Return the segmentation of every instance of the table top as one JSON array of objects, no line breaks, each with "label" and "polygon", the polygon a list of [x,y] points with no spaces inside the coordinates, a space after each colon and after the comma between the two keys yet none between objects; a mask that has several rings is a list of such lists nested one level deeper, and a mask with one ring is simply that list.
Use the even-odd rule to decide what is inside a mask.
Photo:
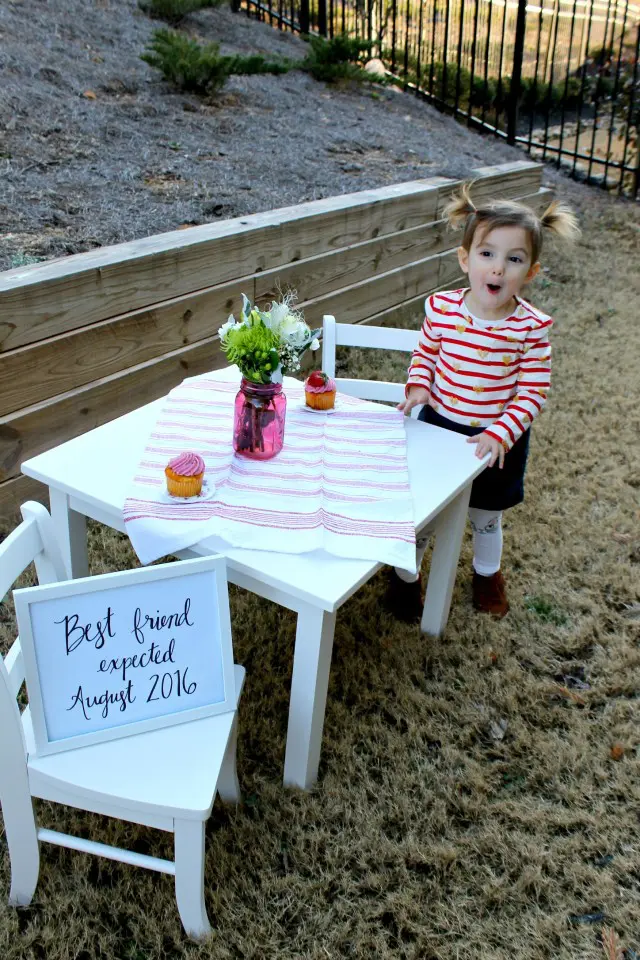
[{"label": "table top", "polygon": [[[122,514],[123,504],[130,491],[134,474],[149,436],[165,400],[161,398],[24,462],[22,473],[72,497],[72,507],[121,531],[125,530]],[[342,559],[319,550],[297,555],[235,548],[216,537],[208,537],[192,549],[199,554],[223,553],[232,568],[293,596],[330,611],[337,609],[381,564],[371,561]],[[467,444],[464,436],[407,418],[406,425],[408,463],[416,528],[420,529],[485,468],[485,462],[475,456],[476,445]],[[234,367],[214,372],[219,379],[238,380],[240,376]],[[285,377],[285,393],[287,382],[300,384]]]}]

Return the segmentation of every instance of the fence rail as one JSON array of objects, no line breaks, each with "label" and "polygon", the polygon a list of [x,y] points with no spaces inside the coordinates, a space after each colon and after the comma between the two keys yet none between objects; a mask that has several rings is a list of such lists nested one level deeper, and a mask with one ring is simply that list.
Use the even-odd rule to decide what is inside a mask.
[{"label": "fence rail", "polygon": [[409,90],[451,114],[527,150],[535,159],[552,160],[577,178],[635,198],[640,185],[640,76],[638,64],[640,41],[640,4],[623,0],[543,0],[538,4],[515,0],[318,0],[242,0],[243,9],[281,29],[332,37],[345,32],[372,43],[372,55],[380,57],[391,74]]}]

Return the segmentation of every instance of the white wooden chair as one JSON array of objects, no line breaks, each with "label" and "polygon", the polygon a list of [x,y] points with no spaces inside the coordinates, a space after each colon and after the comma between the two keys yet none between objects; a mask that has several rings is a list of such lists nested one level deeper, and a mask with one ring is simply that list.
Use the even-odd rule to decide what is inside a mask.
[{"label": "white wooden chair", "polygon": [[[236,711],[43,757],[33,756],[34,742],[29,706],[20,714],[16,699],[25,678],[20,641],[17,637],[4,661],[0,658],[0,798],[11,863],[10,904],[29,905],[35,891],[39,872],[39,842],[43,841],[175,876],[176,902],[185,931],[195,938],[211,932],[203,898],[205,826],[217,791],[225,802],[239,802],[239,790],[235,767]],[[164,860],[36,826],[32,796],[174,833],[175,861]],[[34,560],[40,584],[68,579],[47,509],[31,501],[22,506],[23,523],[0,544],[0,598],[4,598],[17,576]],[[235,665],[236,707],[244,680],[244,668]]]},{"label": "white wooden chair", "polygon": [[[336,380],[338,390],[346,394],[363,399],[398,403],[405,399],[405,384],[386,381],[381,381],[345,378],[335,378],[336,346],[349,346],[388,350],[403,351],[411,354],[417,345],[419,331],[389,328],[359,324],[337,323],[333,316],[326,314],[323,318],[322,350],[322,370]],[[420,408],[414,408],[411,416],[417,416]]]}]

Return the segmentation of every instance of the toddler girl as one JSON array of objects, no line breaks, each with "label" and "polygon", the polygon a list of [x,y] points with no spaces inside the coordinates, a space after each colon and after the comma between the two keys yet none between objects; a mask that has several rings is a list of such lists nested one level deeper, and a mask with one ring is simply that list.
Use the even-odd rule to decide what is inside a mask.
[{"label": "toddler girl", "polygon": [[[466,435],[480,459],[489,454],[488,467],[473,481],[469,513],[473,531],[473,602],[476,609],[503,617],[509,608],[500,566],[502,549],[502,512],[524,500],[523,482],[528,451],[530,425],[544,405],[550,384],[550,355],[549,332],[553,320],[519,296],[522,288],[538,274],[543,231],[547,229],[570,240],[579,234],[576,218],[566,205],[554,201],[540,218],[528,207],[512,201],[484,202],[475,207],[466,184],[443,211],[451,226],[465,225],[458,255],[461,268],[468,277],[468,287],[432,295],[425,302],[426,315],[410,365],[405,401],[397,407],[408,414],[415,405],[423,405],[418,418],[428,423]],[[395,609],[412,619],[421,611],[420,576],[396,569],[397,578],[391,588]],[[423,537],[417,544],[418,571],[425,551],[427,539]]]}]

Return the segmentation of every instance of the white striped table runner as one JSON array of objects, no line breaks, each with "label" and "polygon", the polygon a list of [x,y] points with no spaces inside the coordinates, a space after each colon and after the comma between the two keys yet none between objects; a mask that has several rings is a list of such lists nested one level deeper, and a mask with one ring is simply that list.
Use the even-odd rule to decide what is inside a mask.
[{"label": "white striped table runner", "polygon": [[[146,446],[123,511],[127,531],[140,561],[145,564],[214,535],[237,547],[297,554],[319,549],[340,557],[378,561],[415,571],[415,535],[403,415],[392,409],[339,394],[336,410],[331,414],[313,414],[304,409],[304,387],[285,384],[287,407],[284,448],[273,460],[257,461],[233,454],[233,401],[239,385],[207,376],[188,380],[170,392]],[[184,502],[167,495],[164,468],[170,459],[184,450],[201,454],[205,463],[205,479],[213,496]]]}]

